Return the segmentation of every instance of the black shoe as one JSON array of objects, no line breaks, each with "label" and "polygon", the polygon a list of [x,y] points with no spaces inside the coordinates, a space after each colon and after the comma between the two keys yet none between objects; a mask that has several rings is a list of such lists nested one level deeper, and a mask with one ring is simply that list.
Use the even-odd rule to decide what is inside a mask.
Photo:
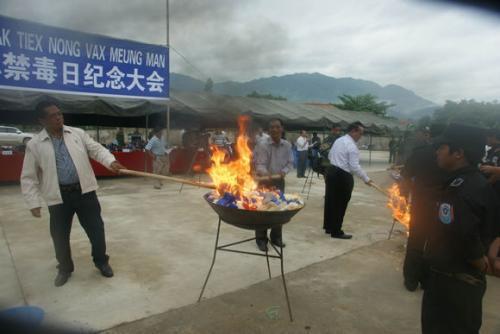
[{"label": "black shoe", "polygon": [[331,234],[333,232],[331,230],[325,229],[325,233],[327,234]]},{"label": "black shoe", "polygon": [[57,287],[60,287],[64,285],[68,280],[71,275],[71,273],[59,271],[54,281],[54,285]]},{"label": "black shoe", "polygon": [[418,281],[410,280],[406,280],[405,278],[404,283],[404,284],[407,290],[411,292],[413,292],[417,290],[419,284]]},{"label": "black shoe", "polygon": [[113,270],[112,269],[109,264],[105,263],[107,264],[99,265],[101,266],[96,266],[99,270],[102,276],[107,277],[109,278],[114,276]]},{"label": "black shoe", "polygon": [[278,247],[284,248],[286,245],[282,240],[282,238],[280,237],[278,238],[271,238],[271,243]]},{"label": "black shoe", "polygon": [[268,250],[268,240],[266,239],[256,239],[256,242],[258,249],[264,252],[267,252]]},{"label": "black shoe", "polygon": [[346,234],[343,232],[339,233],[332,233],[331,236],[332,238],[343,239],[345,240],[353,238],[352,237],[352,235]]}]

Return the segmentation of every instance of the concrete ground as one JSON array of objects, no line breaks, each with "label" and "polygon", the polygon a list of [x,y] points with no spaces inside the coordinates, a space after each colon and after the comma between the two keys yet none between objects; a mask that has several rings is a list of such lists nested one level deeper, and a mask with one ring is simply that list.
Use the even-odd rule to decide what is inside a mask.
[{"label": "concrete ground", "polygon": [[[401,269],[404,250],[405,238],[401,236],[356,249],[336,258],[325,260],[298,270],[287,275],[294,321],[290,323],[281,282],[279,277],[259,283],[238,291],[221,295],[199,303],[119,326],[104,332],[107,334],[152,333],[186,333],[193,334],[244,333],[309,333],[365,334],[370,333],[420,333],[420,305],[423,291],[412,292],[405,291],[401,283]],[[500,285],[497,279],[490,279],[485,305],[482,333],[500,333],[500,298]]]},{"label": "concrete ground", "polygon": [[[418,298],[402,291],[400,277],[403,239],[381,244],[376,242],[386,239],[391,223],[389,211],[385,207],[385,197],[357,181],[343,229],[354,234],[354,240],[342,241],[329,238],[322,230],[323,180],[314,179],[308,204],[284,229],[285,249],[285,270],[288,274],[290,294],[297,321],[292,325],[286,321],[282,292],[278,279],[268,280],[264,258],[220,253],[202,303],[193,306],[197,299],[211,260],[215,238],[217,217],[201,197],[207,190],[186,186],[180,194],[178,184],[168,184],[160,191],[153,189],[151,181],[137,178],[100,179],[99,196],[106,225],[107,243],[116,277],[107,279],[99,275],[91,261],[89,243],[75,216],[72,236],[72,249],[76,270],[68,283],[59,289],[53,286],[56,263],[48,228],[48,213],[44,210],[42,219],[34,219],[25,208],[17,185],[0,186],[0,220],[2,232],[0,236],[0,309],[27,304],[40,307],[45,311],[47,323],[57,323],[84,331],[101,331],[142,319],[143,321],[117,327],[116,331],[134,332],[219,333],[241,331],[237,324],[245,324],[251,332],[264,331],[256,320],[274,317],[277,308],[278,319],[266,325],[283,332],[320,330],[319,324],[351,327],[339,327],[348,332],[358,332],[370,327],[372,333],[402,333],[408,324],[418,333]],[[385,187],[391,183],[385,168],[386,153],[373,152],[373,165],[367,168],[374,180]],[[224,225],[221,231],[221,242],[231,242],[253,236],[251,232]],[[484,313],[492,318],[490,327],[499,326],[498,305],[487,302]],[[291,175],[287,179],[287,192],[301,192],[304,180]],[[498,291],[498,281],[491,280],[488,297]],[[271,270],[274,278],[279,274],[279,264],[273,261]],[[255,244],[243,244],[239,249],[255,251]],[[384,286],[384,293],[377,294],[379,286]],[[373,307],[358,308],[365,303]],[[326,329],[320,332],[337,332]]]}]

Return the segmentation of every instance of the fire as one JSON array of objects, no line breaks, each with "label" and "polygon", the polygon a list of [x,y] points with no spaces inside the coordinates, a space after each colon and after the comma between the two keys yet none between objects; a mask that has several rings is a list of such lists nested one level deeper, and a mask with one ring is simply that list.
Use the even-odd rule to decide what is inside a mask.
[{"label": "fire", "polygon": [[252,173],[252,151],[248,145],[249,139],[246,134],[248,124],[250,120],[248,116],[241,116],[238,120],[239,130],[235,150],[238,158],[231,161],[227,161],[227,152],[223,149],[212,146],[212,165],[207,171],[211,178],[216,189],[208,195],[208,200],[221,206],[246,210],[269,211],[273,211],[294,210],[302,208],[304,204],[300,196],[292,194],[285,194],[276,189],[267,189],[260,186],[254,179]]},{"label": "fire", "polygon": [[218,194],[223,195],[226,191],[239,197],[245,197],[251,192],[257,189],[257,184],[254,180],[251,173],[252,157],[252,151],[248,145],[249,139],[246,134],[247,127],[250,120],[248,116],[242,116],[238,118],[239,134],[237,138],[236,147],[237,159],[229,162],[225,162],[227,151],[214,146],[212,148],[212,165],[207,171],[216,187]]},{"label": "fire", "polygon": [[389,199],[387,205],[392,211],[393,218],[399,222],[407,228],[409,228],[410,220],[410,205],[405,197],[400,194],[399,188],[397,184],[393,184],[388,190]]}]

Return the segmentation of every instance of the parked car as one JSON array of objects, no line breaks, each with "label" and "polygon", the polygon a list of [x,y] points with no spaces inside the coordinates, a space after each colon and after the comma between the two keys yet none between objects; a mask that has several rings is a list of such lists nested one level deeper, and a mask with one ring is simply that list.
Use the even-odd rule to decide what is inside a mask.
[{"label": "parked car", "polygon": [[25,133],[14,127],[0,126],[0,145],[24,145],[34,136],[30,133]]}]

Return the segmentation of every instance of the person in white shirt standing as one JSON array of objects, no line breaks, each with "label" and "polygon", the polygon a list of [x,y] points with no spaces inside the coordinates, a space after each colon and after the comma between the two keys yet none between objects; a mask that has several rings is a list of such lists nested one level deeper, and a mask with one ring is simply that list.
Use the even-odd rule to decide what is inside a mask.
[{"label": "person in white shirt standing", "polygon": [[[163,129],[160,127],[156,127],[154,130],[154,134],[145,146],[145,150],[149,156],[153,159],[153,173],[160,175],[166,175],[169,173],[170,165],[169,155],[167,154],[164,141],[162,141],[162,135]],[[159,179],[155,180],[154,189],[162,189],[163,183]]]},{"label": "person in white shirt standing", "polygon": [[267,133],[265,133],[262,127],[259,127],[255,136],[255,144],[258,145],[265,145],[268,141],[270,137]]},{"label": "person in white shirt standing", "polygon": [[58,263],[58,273],[54,283],[57,287],[65,284],[74,270],[74,265],[71,257],[70,234],[73,217],[76,213],[83,228],[88,236],[92,246],[92,255],[94,263],[104,277],[113,277],[113,271],[109,264],[109,257],[106,252],[104,225],[101,215],[101,208],[96,193],[98,186],[89,158],[96,160],[114,172],[124,168],[107,149],[95,141],[81,129],[65,126],[63,116],[57,105],[48,99],[37,104],[36,111],[40,122],[44,128],[41,132],[33,137],[27,144],[21,176],[21,189],[28,207],[34,217],[41,218],[42,199],[47,203],[50,216],[50,231],[53,242]]},{"label": "person in white shirt standing", "polygon": [[332,166],[328,167],[326,174],[326,188],[324,210],[324,227],[325,233],[330,234],[332,238],[345,239],[351,239],[352,235],[346,234],[342,229],[343,220],[348,204],[350,200],[354,184],[353,173],[362,179],[367,185],[371,185],[372,182],[366,173],[361,167],[359,161],[359,150],[356,144],[362,136],[364,132],[364,128],[360,121],[348,125],[347,134],[336,140],[329,153],[328,157]]},{"label": "person in white shirt standing", "polygon": [[297,175],[298,178],[304,178],[307,164],[307,158],[309,145],[307,137],[307,134],[305,130],[302,130],[300,134],[300,135],[296,141],[296,146],[298,154]]}]

